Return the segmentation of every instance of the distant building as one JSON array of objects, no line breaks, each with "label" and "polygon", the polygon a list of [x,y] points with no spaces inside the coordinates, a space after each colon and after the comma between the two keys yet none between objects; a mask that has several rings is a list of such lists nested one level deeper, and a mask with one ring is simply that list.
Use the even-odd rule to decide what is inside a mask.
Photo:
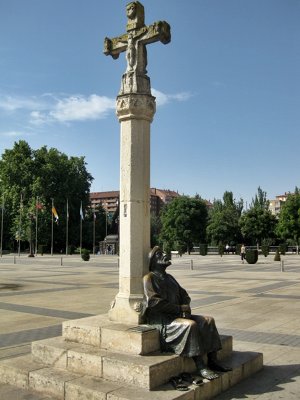
[{"label": "distant building", "polygon": [[175,198],[180,197],[179,193],[168,189],[167,190],[163,189],[151,188],[150,191],[151,196],[150,197],[150,213],[153,215],[159,215],[160,212],[163,206],[168,204]]},{"label": "distant building", "polygon": [[97,208],[100,204],[108,213],[112,214],[116,211],[118,207],[119,197],[119,191],[109,191],[105,192],[91,192],[90,195],[91,208]]},{"label": "distant building", "polygon": [[[100,205],[109,213],[112,214],[117,210],[119,199],[119,191],[109,191],[105,192],[90,192],[90,199],[92,208],[95,208]],[[175,198],[180,196],[177,192],[163,189],[151,188],[150,191],[150,211],[152,215],[159,215],[160,211],[164,205],[168,204]]]},{"label": "distant building", "polygon": [[273,200],[269,200],[269,209],[273,215],[277,216],[278,215],[279,215],[282,205],[287,199],[287,197],[292,193],[288,192],[285,192],[285,194],[276,196],[277,197]]}]

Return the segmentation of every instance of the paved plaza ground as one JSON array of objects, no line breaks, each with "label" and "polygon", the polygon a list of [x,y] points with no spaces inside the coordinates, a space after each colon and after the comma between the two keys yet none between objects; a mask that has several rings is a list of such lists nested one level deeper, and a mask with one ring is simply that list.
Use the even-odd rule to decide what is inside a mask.
[{"label": "paved plaza ground", "polygon": [[[232,335],[235,350],[260,352],[264,354],[264,370],[215,398],[219,400],[242,399],[276,400],[281,399],[300,399],[300,255],[284,255],[284,272],[281,271],[281,262],[273,262],[274,254],[267,257],[260,256],[257,265],[242,264],[238,256],[228,255],[222,257],[211,255],[204,257],[198,255],[186,256],[173,258],[173,264],[168,270],[190,294],[194,313],[210,315],[215,317],[220,333]],[[39,256],[35,258],[7,256],[0,257],[0,360],[30,352],[30,345],[32,341],[60,335],[62,321],[106,313],[118,289],[118,261],[116,256],[93,256],[89,262],[82,262],[78,256],[59,257]],[[0,384],[0,399],[4,400],[5,386]],[[18,395],[9,399],[19,400]]]}]

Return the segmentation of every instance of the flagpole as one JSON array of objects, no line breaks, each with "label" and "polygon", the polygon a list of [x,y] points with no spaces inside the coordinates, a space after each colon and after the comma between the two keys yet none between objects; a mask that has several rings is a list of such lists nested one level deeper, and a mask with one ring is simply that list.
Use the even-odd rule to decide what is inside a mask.
[{"label": "flagpole", "polygon": [[0,254],[2,258],[3,246],[3,229],[4,213],[4,197],[3,195],[2,204],[2,208],[1,225],[1,243]]},{"label": "flagpole", "polygon": [[20,254],[21,238],[21,221],[22,213],[23,201],[23,197],[21,192],[20,204],[19,221],[19,229],[18,246],[18,255],[20,258]]},{"label": "flagpole", "polygon": [[53,221],[53,210],[54,204],[53,199],[52,197],[52,202],[51,215],[52,219],[51,217],[51,256],[53,256],[53,230],[54,232],[53,226],[54,228]]},{"label": "flagpole", "polygon": [[39,205],[38,200],[39,202],[38,198],[39,199],[37,196],[36,201],[36,223],[35,240],[35,255],[37,256],[38,240],[38,203]]},{"label": "flagpole", "polygon": [[69,212],[68,201],[68,197],[67,199],[67,207],[66,222],[66,255],[68,255],[68,232],[69,216]]}]

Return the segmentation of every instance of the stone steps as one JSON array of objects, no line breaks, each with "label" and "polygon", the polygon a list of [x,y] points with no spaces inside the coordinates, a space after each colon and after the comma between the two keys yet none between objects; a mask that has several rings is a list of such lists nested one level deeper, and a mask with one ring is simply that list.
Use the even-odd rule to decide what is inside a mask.
[{"label": "stone steps", "polygon": [[169,400],[173,399],[192,400],[205,400],[213,397],[254,373],[260,370],[262,366],[262,354],[245,352],[233,352],[230,358],[227,362],[233,367],[233,371],[222,374],[219,378],[213,381],[204,381],[204,385],[199,387],[190,384],[190,389],[186,392],[178,392],[168,383],[157,387],[151,391],[145,388],[138,387],[133,384],[130,385],[121,381],[113,381],[106,379],[89,376],[85,374],[73,373],[61,368],[46,367],[39,363],[33,361],[30,355],[19,357],[12,359],[6,360],[0,364],[0,376],[2,382],[13,384],[18,387],[38,393],[39,391],[42,400],[45,396],[51,396],[55,399],[70,400],[143,400]]},{"label": "stone steps", "polygon": [[[81,374],[86,374],[97,377],[101,377],[114,381],[120,381],[124,383],[137,385],[138,387],[145,388],[150,390],[168,381],[170,377],[185,371],[192,371],[195,367],[193,361],[173,354],[156,352],[143,356],[103,350],[96,347],[67,341],[62,337],[57,337],[49,339],[38,341],[32,343],[32,356],[33,360],[49,366],[60,368],[65,368],[73,372]],[[229,336],[221,336],[222,344],[222,350],[219,355],[220,360],[229,357],[232,351],[232,338]]]},{"label": "stone steps", "polygon": [[[158,400],[179,399],[189,400],[208,399],[223,391],[262,368],[262,354],[256,353],[238,353],[232,351],[232,336],[221,336],[223,349],[218,353],[219,359],[226,359],[226,363],[233,366],[233,371],[222,375],[216,380],[209,382],[200,387],[192,385],[189,391],[185,392],[176,391],[168,382],[170,377],[178,375],[183,372],[193,372],[195,368],[194,362],[190,359],[181,357],[174,354],[158,352],[159,338],[158,331],[146,325],[127,325],[111,322],[105,315],[63,322],[63,336],[33,342],[31,354],[8,359],[0,362],[0,384],[8,384],[18,388],[21,392],[27,390],[39,393],[40,397],[68,400],[149,400],[154,398]],[[16,397],[8,397],[9,400],[20,400]]]},{"label": "stone steps", "polygon": [[34,391],[30,390],[22,389],[9,385],[5,384],[0,384],[0,399],[3,400],[53,400],[55,399],[51,396],[42,393],[38,393]]}]

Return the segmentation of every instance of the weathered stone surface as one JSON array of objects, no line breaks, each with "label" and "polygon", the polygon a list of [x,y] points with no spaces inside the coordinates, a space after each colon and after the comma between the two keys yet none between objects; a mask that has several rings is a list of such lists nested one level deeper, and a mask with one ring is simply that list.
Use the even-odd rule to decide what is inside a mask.
[{"label": "weathered stone surface", "polygon": [[[119,290],[109,314],[109,318],[113,321],[136,324],[142,323],[143,299],[142,277],[148,272],[148,261],[147,256],[150,249],[150,207],[149,203],[150,185],[150,124],[156,111],[155,98],[151,94],[150,80],[146,73],[147,59],[146,45],[159,40],[165,44],[169,43],[171,38],[169,24],[164,21],[160,21],[149,26],[145,25],[138,10],[144,9],[140,2],[133,2],[127,5],[127,15],[130,21],[126,28],[130,27],[127,33],[111,39],[106,37],[104,41],[104,54],[117,58],[121,52],[126,51],[127,67],[126,71],[123,75],[120,94],[117,98],[117,116],[121,124],[120,193],[120,251]],[[139,15],[139,23],[134,19]]]},{"label": "weathered stone surface", "polygon": [[124,383],[130,385],[135,385],[138,387],[149,389],[153,389],[169,380],[169,378],[179,373],[183,372],[183,359],[177,355],[171,354],[160,354],[148,356],[135,356],[113,353],[108,353],[108,355],[103,357],[103,378]]},{"label": "weathered stone surface", "polygon": [[[159,350],[160,346],[158,331],[151,327],[146,325],[131,325],[110,321],[106,315],[84,318],[77,320],[70,320],[63,323],[63,337],[67,342],[75,342],[94,346],[113,351],[119,351],[131,354],[147,354]],[[65,347],[69,348],[67,343]]]},{"label": "weathered stone surface", "polygon": [[153,118],[156,108],[155,97],[148,95],[134,94],[126,95],[118,96],[117,101],[117,114],[120,121],[124,121],[132,119],[137,120],[145,120],[151,122]]},{"label": "weathered stone surface", "polygon": [[[205,400],[213,397],[261,369],[263,365],[263,358],[261,353],[243,352],[233,352],[231,357],[225,361],[233,367],[233,371],[221,375],[219,379],[208,381],[204,380],[204,385],[199,387],[194,385],[190,385],[190,390],[186,392],[176,392],[169,383],[160,386],[162,382],[167,382],[171,376],[177,375],[185,369],[181,358],[175,355],[139,356],[103,352],[103,375],[104,379],[88,377],[81,374],[68,372],[64,369],[41,368],[41,364],[32,361],[31,357],[24,356],[4,361],[0,365],[7,365],[8,375],[0,374],[1,381],[9,379],[11,383],[20,387],[28,387],[28,374],[29,376],[29,389],[50,395],[60,399],[75,400],[103,399],[108,400],[162,400],[180,399],[185,400]],[[83,346],[90,350],[98,351],[88,346]],[[68,352],[77,352],[77,350],[68,350]],[[85,367],[83,362],[79,368]],[[32,368],[40,368],[36,370],[31,371]]]},{"label": "weathered stone surface", "polygon": [[100,347],[101,341],[101,326],[105,326],[107,324],[111,324],[106,314],[105,314],[84,318],[76,320],[71,320],[63,322],[63,336],[66,340]]},{"label": "weathered stone surface", "polygon": [[107,396],[107,400],[194,400],[194,390],[192,389],[188,391],[183,392],[177,391],[170,385],[165,385],[164,387],[160,387],[157,391],[148,391],[137,388],[137,389],[126,387],[128,388],[122,388],[109,393]]},{"label": "weathered stone surface", "polygon": [[121,324],[114,324],[102,328],[101,333],[101,348],[113,351],[118,351],[130,354],[143,355],[160,350],[159,331],[146,325],[132,326]]},{"label": "weathered stone surface", "polygon": [[27,355],[0,361],[0,382],[9,384],[13,385],[19,388],[28,388],[29,382],[29,373],[36,370],[40,369],[44,367],[44,365],[33,360],[31,355]]},{"label": "weathered stone surface", "polygon": [[102,359],[103,353],[106,354],[105,352],[94,347],[85,345],[81,345],[79,348],[73,349],[68,350],[67,357],[67,369],[74,372],[98,377],[102,377]]},{"label": "weathered stone surface", "polygon": [[26,390],[9,385],[1,385],[0,383],[1,399],[2,400],[53,400],[53,397],[48,397],[50,396],[41,393],[37,393],[33,391],[29,390]]},{"label": "weathered stone surface", "polygon": [[[157,351],[160,347],[159,336],[158,332],[148,325],[142,325],[124,324],[108,320],[107,314],[84,318],[77,320],[70,320],[63,323],[63,336],[66,341],[73,341],[99,347],[111,351],[122,352],[130,354],[146,354]],[[223,349],[219,353],[219,358],[223,359],[229,356],[232,350],[232,336],[221,335]]]},{"label": "weathered stone surface", "polygon": [[[142,278],[148,271],[148,254],[150,247],[150,208],[149,204],[150,184],[150,121],[145,119],[139,119],[128,116],[128,119],[123,120],[124,115],[122,113],[121,128],[121,150],[120,173],[120,235],[122,239],[120,243],[119,291],[116,297],[112,308],[109,312],[109,318],[113,321],[130,324],[142,324],[143,298],[144,294],[143,289]],[[128,106],[124,105],[126,111]]]},{"label": "weathered stone surface", "polygon": [[62,337],[54,337],[54,338],[37,341],[32,343],[32,355],[35,360],[44,364],[61,368],[65,368],[67,365],[67,353],[68,349],[76,346],[76,343],[68,342]]},{"label": "weathered stone surface", "polygon": [[55,368],[50,368],[39,369],[41,370],[31,372],[29,375],[29,387],[34,390],[52,395],[58,398],[64,400],[65,386],[65,382],[67,382],[75,379],[81,377],[81,375],[73,373],[60,369],[53,369]]},{"label": "weathered stone surface", "polygon": [[222,392],[233,386],[242,380],[246,378],[252,374],[260,370],[263,366],[263,356],[261,353],[245,352],[233,352],[229,360],[228,359],[228,364],[232,366],[233,370],[228,372],[221,375],[220,378],[209,382],[206,379],[204,385],[199,387],[195,389],[195,400],[207,400],[212,398]]},{"label": "weathered stone surface", "polygon": [[106,400],[108,393],[120,388],[120,384],[112,382],[107,381],[102,379],[84,376],[84,377],[70,381],[65,384],[65,400]]}]

